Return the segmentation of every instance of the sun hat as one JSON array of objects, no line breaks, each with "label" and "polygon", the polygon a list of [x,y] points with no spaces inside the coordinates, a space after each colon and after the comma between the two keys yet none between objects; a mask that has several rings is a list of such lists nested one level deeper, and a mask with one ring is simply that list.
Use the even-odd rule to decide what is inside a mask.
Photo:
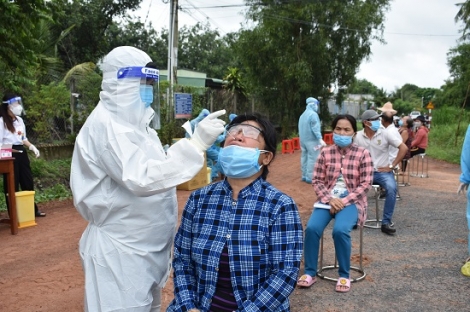
[{"label": "sun hat", "polygon": [[380,117],[380,113],[379,115],[375,110],[368,109],[370,110],[366,110],[361,116],[361,120],[363,121],[371,119],[375,119],[379,117]]},{"label": "sun hat", "polygon": [[384,104],[383,107],[377,109],[383,112],[389,112],[396,115],[397,111],[393,109],[393,104],[390,102],[388,102]]}]

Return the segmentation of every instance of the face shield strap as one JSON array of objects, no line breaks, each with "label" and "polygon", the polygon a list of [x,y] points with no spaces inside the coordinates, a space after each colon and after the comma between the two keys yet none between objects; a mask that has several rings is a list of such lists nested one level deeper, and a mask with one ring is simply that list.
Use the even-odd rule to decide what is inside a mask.
[{"label": "face shield strap", "polygon": [[16,102],[18,102],[21,106],[22,102],[22,98],[20,97],[15,97],[13,98],[12,98],[6,101],[2,101],[3,104],[7,104],[10,105]]}]

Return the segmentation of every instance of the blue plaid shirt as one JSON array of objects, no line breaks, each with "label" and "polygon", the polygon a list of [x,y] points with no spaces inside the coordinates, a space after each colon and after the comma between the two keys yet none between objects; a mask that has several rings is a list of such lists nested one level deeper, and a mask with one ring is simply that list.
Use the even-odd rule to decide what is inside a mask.
[{"label": "blue plaid shirt", "polygon": [[187,201],[175,242],[173,265],[174,273],[175,297],[167,311],[186,311],[194,307],[207,312],[211,305],[211,299],[215,293],[220,256],[225,244],[227,244],[230,262],[231,282],[239,311],[290,311],[289,296],[294,289],[299,269],[303,248],[303,230],[297,207],[293,199],[278,190],[260,177],[240,192],[237,201],[232,199],[232,189],[226,180],[206,186],[192,193]]}]

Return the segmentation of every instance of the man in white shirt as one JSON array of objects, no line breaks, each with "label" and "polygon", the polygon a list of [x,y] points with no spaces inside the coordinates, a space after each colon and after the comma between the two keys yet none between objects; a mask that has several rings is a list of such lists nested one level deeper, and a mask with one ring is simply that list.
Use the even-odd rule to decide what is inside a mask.
[{"label": "man in white shirt", "polygon": [[[386,190],[386,194],[382,222],[381,231],[386,234],[391,235],[395,234],[396,230],[391,226],[393,213],[395,207],[397,190],[397,185],[394,176],[393,170],[401,161],[406,153],[407,149],[406,145],[402,141],[401,136],[397,137],[388,133],[381,125],[380,116],[375,110],[366,110],[361,117],[363,125],[363,130],[357,132],[357,134],[354,138],[354,143],[369,150],[374,164],[374,171],[373,184],[377,184]],[[389,145],[399,149],[396,157],[391,163],[389,156]]]},{"label": "man in white shirt", "polygon": [[[381,117],[381,123],[390,136],[394,136],[402,140],[400,133],[398,132],[398,128],[394,125],[393,121],[394,115],[396,115],[397,111],[393,109],[393,105],[391,102],[387,102],[382,107],[376,109],[382,112]],[[389,147],[389,163],[393,163],[398,153],[398,149],[391,144]]]}]

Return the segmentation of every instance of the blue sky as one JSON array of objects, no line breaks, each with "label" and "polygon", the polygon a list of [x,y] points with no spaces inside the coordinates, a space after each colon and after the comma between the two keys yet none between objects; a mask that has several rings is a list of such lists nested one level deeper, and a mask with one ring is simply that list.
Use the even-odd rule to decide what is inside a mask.
[{"label": "blue sky", "polygon": [[[385,44],[374,42],[372,46],[372,54],[369,61],[364,61],[357,74],[357,78],[366,79],[379,87],[391,92],[406,83],[411,83],[421,87],[428,87],[439,88],[449,76],[447,61],[447,54],[449,50],[457,45],[461,25],[454,22],[454,18],[458,10],[455,4],[464,0],[393,0],[391,4],[391,8],[387,15],[384,34]],[[209,22],[212,29],[218,29],[222,35],[239,29],[244,22],[243,11],[244,11],[243,0],[179,0],[179,5],[184,9],[179,14],[179,25],[193,25],[198,22]],[[165,3],[161,0],[144,0],[139,11],[133,14],[140,16],[143,21],[151,22],[159,32],[163,27],[168,28],[169,20],[169,3]]]}]

